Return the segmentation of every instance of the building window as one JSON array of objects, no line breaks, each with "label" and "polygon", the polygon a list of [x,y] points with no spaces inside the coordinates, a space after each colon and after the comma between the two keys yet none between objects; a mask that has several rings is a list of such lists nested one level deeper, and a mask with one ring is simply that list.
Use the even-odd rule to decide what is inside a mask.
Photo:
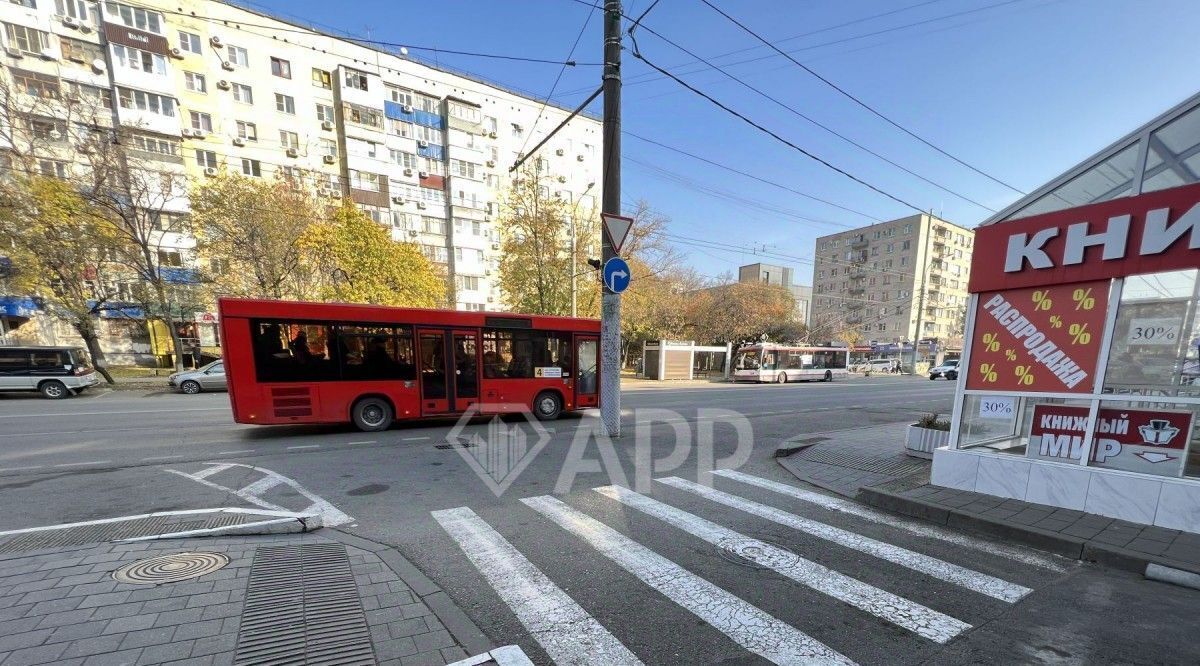
[{"label": "building window", "polygon": [[259,160],[244,158],[241,161],[243,175],[254,177],[261,177],[261,165]]},{"label": "building window", "polygon": [[270,57],[271,69],[273,75],[281,78],[292,79],[290,62],[276,57]]},{"label": "building window", "polygon": [[418,93],[415,96],[415,107],[425,112],[436,114],[440,114],[440,101],[438,98]]},{"label": "building window", "polygon": [[335,140],[322,138],[320,141],[320,151],[322,155],[337,157],[338,153],[337,144]]},{"label": "building window", "polygon": [[117,44],[113,46],[114,58],[119,66],[133,70],[163,76],[167,75],[166,60],[164,56]]},{"label": "building window", "polygon": [[388,86],[389,93],[391,101],[406,106],[413,106],[413,94],[410,90]]},{"label": "building window", "polygon": [[347,138],[346,143],[348,154],[361,156],[371,158],[377,157],[377,144],[373,142],[352,138]]},{"label": "building window", "polygon": [[4,25],[7,38],[7,42],[10,47],[14,47],[27,54],[36,55],[49,48],[49,33],[16,24],[6,23]]},{"label": "building window", "polygon": [[60,99],[60,89],[59,80],[55,77],[24,70],[11,69],[13,80],[17,89],[30,96],[48,99]]},{"label": "building window", "polygon": [[278,112],[294,115],[295,113],[295,102],[294,97],[287,95],[276,93],[275,96],[275,104]]},{"label": "building window", "polygon": [[232,86],[233,97],[236,101],[247,104],[252,104],[253,102],[252,90],[250,86],[238,83],[233,83]]},{"label": "building window", "polygon": [[350,184],[351,188],[365,191],[380,192],[380,178],[378,174],[371,173],[354,170],[350,170]]},{"label": "building window", "polygon": [[213,130],[212,119],[210,114],[204,112],[190,111],[189,113],[191,126],[193,130],[200,130],[210,134]]},{"label": "building window", "polygon": [[331,73],[328,71],[316,68],[312,68],[312,82],[313,86],[325,89],[331,89]]},{"label": "building window", "polygon": [[389,132],[394,135],[406,138],[412,138],[414,135],[414,128],[413,124],[402,120],[388,118],[389,128]]},{"label": "building window", "polygon": [[[82,0],[55,0],[56,12],[57,16],[67,16],[82,21],[89,21],[88,1]],[[37,3],[30,0],[28,6],[32,6]]]},{"label": "building window", "polygon": [[179,146],[178,142],[152,137],[141,135],[135,135],[131,138],[135,149],[145,152],[171,156],[178,156],[179,152]]},{"label": "building window", "polygon": [[193,92],[202,93],[207,93],[205,76],[202,74],[191,72],[185,72],[184,75],[186,89]]},{"label": "building window", "polygon": [[216,169],[218,166],[217,157],[215,152],[208,150],[197,150],[195,151],[197,165],[202,168],[211,168]]},{"label": "building window", "polygon": [[162,23],[160,14],[141,8],[114,2],[105,2],[105,8],[108,15],[119,20],[126,26],[154,33],[161,34]]},{"label": "building window", "polygon": [[236,121],[237,134],[238,138],[249,141],[257,141],[257,133],[256,124],[252,122],[240,121]]},{"label": "building window", "polygon": [[421,168],[420,170],[429,174],[442,175],[444,170],[444,163],[440,160],[429,158],[421,158]]},{"label": "building window", "polygon": [[178,32],[179,38],[179,47],[182,51],[197,54],[201,54],[201,44],[200,35],[182,30]]},{"label": "building window", "polygon": [[472,179],[477,179],[477,164],[455,159],[450,160],[450,161],[450,172],[452,175],[464,177]]},{"label": "building window", "polygon": [[479,277],[475,276],[455,276],[456,287],[460,290],[473,291],[477,291],[479,288]]},{"label": "building window", "polygon": [[447,111],[449,116],[473,123],[479,123],[481,118],[480,108],[451,101],[450,101],[447,104]]},{"label": "building window", "polygon": [[121,108],[142,110],[169,117],[175,117],[175,102],[173,98],[161,95],[125,88],[119,88],[119,103]]},{"label": "building window", "polygon": [[343,107],[344,116],[347,121],[357,124],[375,128],[383,131],[383,115],[377,110],[353,104],[345,103]]},{"label": "building window", "polygon": [[408,169],[415,169],[417,166],[417,157],[415,154],[395,149],[390,149],[390,154],[392,161],[401,166]]},{"label": "building window", "polygon": [[316,106],[316,116],[319,121],[328,122],[335,122],[334,108],[332,106],[318,103]]},{"label": "building window", "polygon": [[298,134],[294,132],[284,130],[280,130],[279,133],[281,146],[285,149],[299,149],[299,143]]},{"label": "building window", "polygon": [[524,139],[524,130],[521,125],[514,123],[511,126],[511,137],[515,139]]},{"label": "building window", "polygon": [[99,45],[84,41],[60,36],[59,40],[60,46],[64,59],[82,63],[91,63],[98,59],[104,59],[104,50]]},{"label": "building window", "polygon": [[248,52],[245,48],[232,45],[227,46],[227,54],[228,62],[236,66],[244,67],[248,67]]},{"label": "building window", "polygon": [[344,80],[347,87],[364,91],[368,91],[368,82],[366,74],[355,70],[346,69],[344,75]]},{"label": "building window", "polygon": [[427,143],[438,145],[444,145],[442,131],[434,128],[420,125],[414,127],[415,133],[415,138],[419,141],[423,141]]}]

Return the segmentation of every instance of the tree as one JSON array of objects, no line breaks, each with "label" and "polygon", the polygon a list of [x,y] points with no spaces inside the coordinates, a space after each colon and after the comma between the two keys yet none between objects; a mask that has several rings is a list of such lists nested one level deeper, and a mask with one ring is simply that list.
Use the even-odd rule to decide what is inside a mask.
[{"label": "tree", "polygon": [[792,295],[785,287],[758,282],[726,282],[695,293],[693,321],[697,332],[696,339],[706,342],[729,342],[736,346],[760,340],[782,322],[793,321],[796,301]]},{"label": "tree", "polygon": [[816,344],[827,342],[839,342],[851,346],[859,344],[863,339],[862,333],[858,327],[847,322],[844,314],[834,311],[830,311],[813,316],[808,325],[807,341]]},{"label": "tree", "polygon": [[324,300],[383,305],[432,308],[439,307],[445,300],[445,280],[415,244],[393,241],[388,229],[375,222],[350,204],[330,212],[329,216],[308,227],[298,242],[304,256],[302,261],[311,266],[317,298]]},{"label": "tree", "polygon": [[110,264],[106,260],[117,240],[110,225],[90,214],[82,197],[65,181],[41,176],[23,176],[18,174],[0,193],[0,241],[12,254],[17,270],[15,287],[40,297],[48,313],[69,323],[85,343],[96,368],[110,384],[114,382],[107,366],[96,328],[97,317],[108,297],[98,286]]},{"label": "tree", "polygon": [[[555,179],[533,167],[526,167],[513,182],[502,204],[499,227],[503,252],[499,263],[499,283],[506,304],[512,311],[536,314],[570,315],[572,276],[577,286],[577,313],[581,316],[599,316],[599,283],[587,269],[587,258],[599,256],[599,227],[592,211],[581,211],[578,202],[572,204],[550,193]],[[573,230],[575,243],[570,242]]]},{"label": "tree", "polygon": [[325,213],[312,195],[285,178],[271,181],[223,173],[193,188],[191,196],[192,220],[204,253],[218,270],[213,270],[209,276],[210,288],[217,294],[259,298],[298,299],[312,298],[314,286],[311,268],[305,261],[305,252],[301,241],[305,234]]}]

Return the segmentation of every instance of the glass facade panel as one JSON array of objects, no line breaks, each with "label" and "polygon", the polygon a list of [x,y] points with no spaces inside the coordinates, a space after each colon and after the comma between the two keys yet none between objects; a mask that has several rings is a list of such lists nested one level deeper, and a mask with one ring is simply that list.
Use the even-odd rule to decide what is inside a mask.
[{"label": "glass facade panel", "polygon": [[1138,143],[1135,142],[1115,155],[1062,185],[1012,214],[1005,219],[1023,218],[1131,195],[1137,165]]},{"label": "glass facade panel", "polygon": [[1200,304],[1200,284],[1197,269],[1133,276],[1125,279],[1113,334],[1107,370],[1104,379],[1104,393],[1126,395],[1200,397],[1200,324],[1197,320],[1197,308]]},{"label": "glass facade panel", "polygon": [[1151,134],[1142,186],[1142,192],[1155,191],[1197,182],[1200,178],[1200,107],[1193,109]]}]

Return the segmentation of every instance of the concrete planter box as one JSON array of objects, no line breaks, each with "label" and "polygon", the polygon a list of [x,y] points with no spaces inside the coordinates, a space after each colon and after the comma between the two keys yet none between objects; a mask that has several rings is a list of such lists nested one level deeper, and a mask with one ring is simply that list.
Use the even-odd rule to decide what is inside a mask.
[{"label": "concrete planter box", "polygon": [[925,428],[912,423],[907,428],[905,439],[906,454],[931,460],[934,449],[948,445],[950,432]]}]

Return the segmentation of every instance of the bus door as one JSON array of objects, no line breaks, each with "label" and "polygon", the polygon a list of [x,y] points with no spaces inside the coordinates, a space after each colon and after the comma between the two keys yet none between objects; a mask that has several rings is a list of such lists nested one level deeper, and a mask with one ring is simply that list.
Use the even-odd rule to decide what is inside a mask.
[{"label": "bus door", "polygon": [[598,405],[599,374],[599,341],[596,335],[578,335],[574,336],[576,366],[575,397],[575,405],[579,407],[594,407]]},{"label": "bus door", "polygon": [[478,331],[454,330],[452,334],[452,349],[453,403],[451,411],[460,412],[465,411],[479,400],[480,378]]},{"label": "bus door", "polygon": [[417,329],[421,406],[421,416],[450,412],[450,395],[446,331],[441,330]]}]

